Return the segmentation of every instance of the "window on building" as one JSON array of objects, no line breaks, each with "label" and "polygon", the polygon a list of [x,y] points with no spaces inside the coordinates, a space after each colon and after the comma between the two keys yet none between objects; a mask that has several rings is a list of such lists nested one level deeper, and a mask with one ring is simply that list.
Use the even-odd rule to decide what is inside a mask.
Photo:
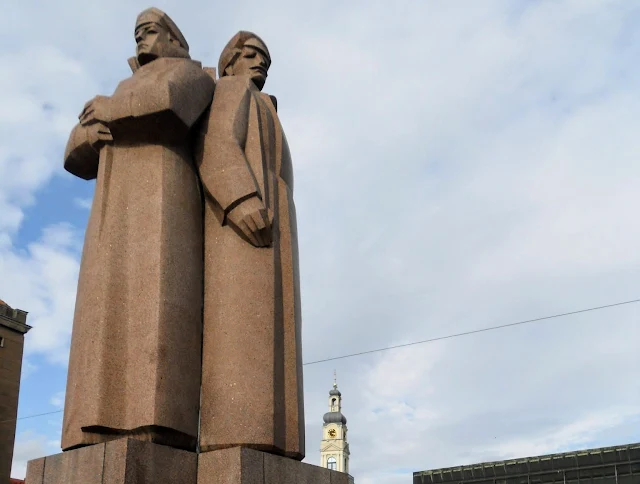
[{"label": "window on building", "polygon": [[327,468],[331,470],[337,470],[337,462],[335,457],[332,456],[328,458],[327,463]]},{"label": "window on building", "polygon": [[0,348],[4,347],[4,337],[0,337]]}]

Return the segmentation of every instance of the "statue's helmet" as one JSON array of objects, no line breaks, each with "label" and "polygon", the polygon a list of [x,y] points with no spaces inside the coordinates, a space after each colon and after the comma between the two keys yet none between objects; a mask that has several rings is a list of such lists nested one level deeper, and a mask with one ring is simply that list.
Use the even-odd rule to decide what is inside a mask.
[{"label": "statue's helmet", "polygon": [[271,57],[265,42],[256,34],[248,31],[240,31],[232,37],[223,50],[220,57],[218,65],[218,72],[220,77],[226,76],[225,72],[228,66],[233,65],[241,53],[243,48],[249,41],[254,40],[259,44],[259,46],[265,53],[270,61]]},{"label": "statue's helmet", "polygon": [[153,49],[155,56],[160,57],[189,57],[189,46],[184,36],[173,20],[164,12],[159,9],[152,7],[139,14],[136,20],[135,31],[136,33],[145,26],[151,24],[156,24],[169,33],[169,35],[177,44],[170,42],[161,42],[161,45],[149,47]]}]

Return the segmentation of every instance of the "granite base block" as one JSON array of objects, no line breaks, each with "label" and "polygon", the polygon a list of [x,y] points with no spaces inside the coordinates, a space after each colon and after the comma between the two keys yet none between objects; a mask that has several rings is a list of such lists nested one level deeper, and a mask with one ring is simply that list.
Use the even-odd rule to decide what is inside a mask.
[{"label": "granite base block", "polygon": [[203,453],[199,455],[197,484],[349,484],[348,475],[291,459],[246,448],[231,448]]},{"label": "granite base block", "polygon": [[27,466],[26,484],[349,484],[348,475],[280,456],[245,448],[233,448],[208,452],[198,455],[194,453],[148,442],[125,438],[100,444],[93,445],[30,461]]},{"label": "granite base block", "polygon": [[81,448],[30,461],[27,467],[26,484],[177,484],[196,484],[197,455],[194,453],[148,442],[125,438]]}]

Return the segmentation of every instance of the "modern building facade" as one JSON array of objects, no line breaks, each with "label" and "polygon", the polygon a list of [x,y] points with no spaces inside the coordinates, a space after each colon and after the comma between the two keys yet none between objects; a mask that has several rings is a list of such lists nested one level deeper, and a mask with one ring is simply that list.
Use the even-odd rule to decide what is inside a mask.
[{"label": "modern building facade", "polygon": [[0,483],[10,483],[10,476],[14,445],[18,402],[24,341],[24,335],[32,328],[26,324],[27,312],[18,309],[14,309],[7,305],[4,301],[0,300]]},{"label": "modern building facade", "polygon": [[417,472],[413,473],[413,484],[640,484],[640,443],[626,445],[531,457]]},{"label": "modern building facade", "polygon": [[[323,422],[322,438],[320,450],[321,454],[321,466],[333,470],[349,474],[349,460],[350,454],[349,445],[347,439],[347,422],[346,418],[342,413],[342,397],[334,377],[334,383],[332,388],[329,393],[329,412],[325,413],[323,417]],[[353,483],[353,477],[349,476],[350,483]]]}]

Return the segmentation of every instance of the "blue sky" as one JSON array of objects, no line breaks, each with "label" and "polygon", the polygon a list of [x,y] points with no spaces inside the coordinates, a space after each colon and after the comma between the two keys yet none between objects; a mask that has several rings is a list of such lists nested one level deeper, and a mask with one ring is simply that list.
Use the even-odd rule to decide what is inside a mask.
[{"label": "blue sky", "polygon": [[[165,0],[155,4],[169,13],[190,41],[192,57],[213,66],[224,43],[239,29],[254,30],[266,40],[274,59],[265,91],[276,95],[294,160],[301,257],[304,361],[309,361],[640,297],[640,226],[635,222],[640,204],[640,7],[627,0],[486,0],[482,2],[353,0],[329,7],[319,2],[241,0],[227,5]],[[335,367],[349,423],[352,473],[361,484],[408,482],[411,471],[582,448],[640,441],[640,351],[640,305],[629,305],[515,328],[305,367],[308,462],[318,463],[322,416]],[[97,94],[108,94],[129,74],[126,59],[134,52],[133,25],[137,13],[150,5],[140,1],[10,0],[0,57],[0,285],[0,298],[30,313],[19,412],[20,417],[59,410],[63,404],[70,333],[80,253],[94,185],[63,172],[62,157],[66,139],[84,103]],[[23,477],[26,460],[59,451],[61,413],[19,421],[12,475]]]}]

